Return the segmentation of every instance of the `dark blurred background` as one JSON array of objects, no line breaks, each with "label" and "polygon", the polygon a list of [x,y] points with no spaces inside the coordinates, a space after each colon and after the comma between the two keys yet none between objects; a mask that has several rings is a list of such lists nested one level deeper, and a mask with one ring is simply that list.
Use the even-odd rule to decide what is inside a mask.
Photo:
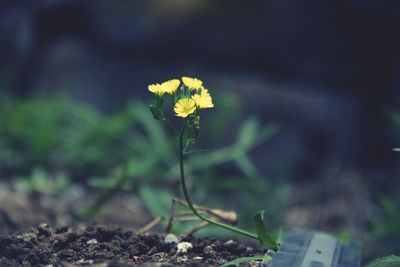
[{"label": "dark blurred background", "polygon": [[[170,0],[166,1],[91,0],[42,0],[30,1],[1,0],[0,7],[0,89],[18,99],[26,99],[39,95],[44,99],[56,92],[64,92],[107,113],[114,112],[131,101],[151,102],[151,96],[147,90],[148,84],[186,75],[200,77],[215,94],[234,93],[239,99],[240,110],[232,109],[234,120],[238,123],[248,116],[257,115],[261,122],[277,121],[282,128],[274,139],[256,148],[252,156],[259,169],[273,180],[291,184],[294,195],[285,220],[290,225],[301,222],[298,208],[310,207],[309,217],[314,213],[321,198],[329,198],[348,206],[348,213],[358,209],[364,218],[370,218],[377,201],[367,196],[371,189],[395,200],[400,189],[399,169],[400,155],[392,150],[400,144],[399,118],[396,112],[400,109],[400,2],[395,0],[363,0],[295,1],[275,0],[253,1]],[[306,219],[301,226],[318,227]],[[237,129],[233,128],[224,135],[232,137]],[[335,218],[330,223],[337,224],[344,218]],[[332,210],[328,204],[317,208]]]}]

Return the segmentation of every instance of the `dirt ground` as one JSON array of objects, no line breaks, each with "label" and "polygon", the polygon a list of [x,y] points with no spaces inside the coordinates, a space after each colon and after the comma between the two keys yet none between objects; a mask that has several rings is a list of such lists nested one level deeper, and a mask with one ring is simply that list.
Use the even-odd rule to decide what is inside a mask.
[{"label": "dirt ground", "polygon": [[[185,253],[178,253],[177,244],[165,242],[164,228],[156,227],[150,231],[158,234],[137,235],[138,231],[154,219],[138,197],[128,192],[120,192],[109,201],[95,218],[94,222],[81,220],[76,213],[98,197],[98,193],[76,184],[69,187],[66,191],[56,195],[50,195],[24,192],[19,190],[9,182],[1,182],[0,187],[0,266],[86,266],[131,266],[148,264],[155,266],[187,265],[192,266],[217,266],[227,261],[241,257],[265,254],[266,250],[238,242],[204,237],[198,238],[181,236],[176,242],[189,242],[192,247]],[[289,205],[285,222],[286,226],[311,227],[315,229],[360,229],[360,221],[364,222],[371,214],[359,207],[367,207],[368,199],[361,186],[336,179],[336,187],[334,191],[342,194],[334,194],[331,202],[311,201],[310,197],[323,198],[316,194],[307,194],[308,202],[301,201],[302,196],[292,195],[292,201],[297,205]],[[322,188],[333,189],[321,183],[317,185],[322,194],[329,191]],[[317,212],[319,216],[314,215],[317,207],[325,212]],[[351,216],[347,216],[349,209],[355,210]],[[361,191],[357,194],[353,194],[359,187]],[[346,221],[334,219],[347,217]],[[300,192],[308,192],[304,189],[298,188]],[[338,198],[344,200],[339,203]],[[260,266],[260,262],[253,265]]]},{"label": "dirt ground", "polygon": [[[159,234],[136,234],[138,230],[148,223],[153,219],[139,199],[131,194],[123,193],[117,194],[101,211],[95,219],[95,223],[88,221],[84,222],[78,218],[76,212],[86,205],[89,199],[96,199],[96,193],[80,187],[72,186],[68,191],[56,196],[28,193],[19,191],[9,183],[2,183],[0,187],[0,267],[13,266],[118,266],[216,266],[239,257],[264,255],[266,250],[231,240],[218,240],[214,238],[186,236],[174,237],[166,237],[161,228],[154,228],[151,232]],[[188,250],[183,252],[181,246],[189,246]]]},{"label": "dirt ground", "polygon": [[[178,239],[154,234],[137,235],[130,231],[124,231],[119,228],[115,228],[103,226],[80,226],[75,228],[63,227],[52,230],[47,224],[41,224],[35,230],[16,234],[6,234],[0,235],[0,266],[94,266],[175,266],[179,265],[190,266],[217,266],[231,260],[241,257],[264,255],[267,251],[263,249],[255,248],[244,245],[232,240],[221,241],[214,238],[204,237],[195,238],[191,236],[185,236]],[[249,266],[248,263],[242,266]]]},{"label": "dirt ground", "polygon": [[[0,232],[21,231],[28,230],[42,223],[46,223],[53,227],[74,226],[83,221],[77,217],[80,210],[97,199],[99,192],[92,191],[78,184],[74,184],[65,191],[56,195],[50,195],[26,192],[18,190],[10,183],[0,183]],[[153,219],[138,197],[130,193],[120,192],[113,197],[100,211],[95,218],[96,223],[112,226],[116,226],[135,231],[139,229]]]}]

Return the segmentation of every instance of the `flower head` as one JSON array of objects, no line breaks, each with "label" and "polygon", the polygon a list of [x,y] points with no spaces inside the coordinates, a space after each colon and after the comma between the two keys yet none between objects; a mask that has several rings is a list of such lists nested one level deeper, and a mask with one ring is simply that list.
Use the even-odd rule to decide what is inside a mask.
[{"label": "flower head", "polygon": [[186,77],[182,77],[182,80],[185,86],[189,88],[191,90],[193,90],[201,88],[202,84],[202,81],[196,78]]},{"label": "flower head", "polygon": [[174,110],[177,116],[185,118],[189,115],[193,113],[196,109],[196,103],[193,99],[189,98],[182,98],[177,101],[174,107]]},{"label": "flower head", "polygon": [[162,83],[161,85],[162,89],[164,92],[173,95],[171,94],[175,93],[179,86],[180,85],[180,81],[177,79],[173,79]]},{"label": "flower head", "polygon": [[165,92],[165,91],[162,86],[161,84],[152,84],[148,86],[148,90],[153,93],[159,96],[162,96]]},{"label": "flower head", "polygon": [[197,107],[201,109],[209,108],[213,108],[214,106],[211,95],[209,94],[207,89],[203,89],[200,94],[196,94],[192,96],[192,98],[195,102]]}]

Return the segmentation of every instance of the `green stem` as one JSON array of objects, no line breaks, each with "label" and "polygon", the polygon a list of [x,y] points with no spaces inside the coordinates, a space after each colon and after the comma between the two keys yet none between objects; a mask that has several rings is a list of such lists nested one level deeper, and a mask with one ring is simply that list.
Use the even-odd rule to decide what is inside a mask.
[{"label": "green stem", "polygon": [[221,222],[210,219],[204,216],[196,210],[189,196],[187,188],[185,179],[184,164],[184,135],[186,128],[186,123],[185,123],[181,130],[179,137],[180,162],[180,166],[181,182],[182,188],[184,195],[186,201],[189,207],[196,216],[205,221],[213,225],[215,225],[245,236],[256,239],[259,237],[255,234],[241,229]]}]

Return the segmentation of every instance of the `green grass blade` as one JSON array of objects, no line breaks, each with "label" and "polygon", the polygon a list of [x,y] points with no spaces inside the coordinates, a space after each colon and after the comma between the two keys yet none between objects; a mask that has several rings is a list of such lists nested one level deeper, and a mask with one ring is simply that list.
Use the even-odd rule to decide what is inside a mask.
[{"label": "green grass blade", "polygon": [[169,214],[170,203],[172,198],[173,198],[172,194],[168,191],[164,189],[159,188],[155,188],[151,186],[146,185],[142,185],[139,189],[139,195],[145,204],[147,208],[154,217],[167,217]]},{"label": "green grass blade", "polygon": [[390,256],[389,256],[377,259],[367,265],[366,267],[399,267],[400,265],[400,257],[398,256],[392,255]]},{"label": "green grass blade", "polygon": [[267,231],[265,227],[264,221],[264,217],[265,211],[263,210],[258,212],[253,215],[253,223],[257,233],[259,240],[260,243],[264,246],[270,249],[277,250],[277,244],[273,239],[269,233]]}]

